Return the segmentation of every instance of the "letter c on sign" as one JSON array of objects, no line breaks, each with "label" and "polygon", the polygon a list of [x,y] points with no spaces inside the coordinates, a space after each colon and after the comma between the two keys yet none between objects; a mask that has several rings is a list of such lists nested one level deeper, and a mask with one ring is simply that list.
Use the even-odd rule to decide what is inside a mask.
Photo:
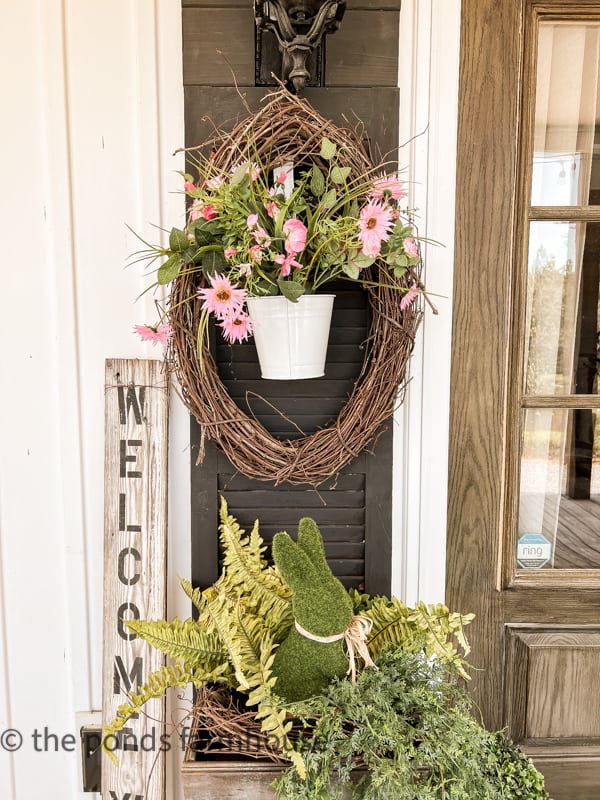
[{"label": "letter c on sign", "polygon": [[128,632],[125,628],[124,623],[126,621],[125,616],[128,611],[131,615],[130,619],[139,620],[140,618],[140,611],[134,603],[123,603],[119,608],[117,613],[118,617],[117,624],[118,633],[121,638],[126,641],[132,641],[137,638],[136,634]]},{"label": "letter c on sign", "polygon": [[122,549],[118,556],[118,576],[120,581],[127,586],[132,586],[140,580],[141,574],[137,571],[132,575],[125,575],[125,561],[128,556],[134,559],[137,564],[141,564],[141,555],[137,549],[130,547]]}]

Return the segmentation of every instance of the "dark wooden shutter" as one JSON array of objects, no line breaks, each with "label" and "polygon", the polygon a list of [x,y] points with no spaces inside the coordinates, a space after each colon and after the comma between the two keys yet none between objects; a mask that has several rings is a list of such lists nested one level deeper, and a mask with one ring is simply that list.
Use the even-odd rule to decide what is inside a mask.
[{"label": "dark wooden shutter", "polygon": [[[330,567],[346,586],[389,594],[390,580],[391,491],[391,422],[382,432],[374,452],[364,452],[338,475],[317,487],[278,485],[257,481],[236,473],[225,455],[212,442],[207,445],[205,458],[201,465],[192,465],[193,520],[192,525],[193,580],[199,585],[207,585],[216,578],[219,568],[219,553],[215,534],[217,523],[217,495],[223,495],[241,525],[249,529],[256,518],[260,519],[263,538],[269,543],[276,531],[285,530],[293,534],[301,516],[312,516],[322,530]],[[255,348],[251,342],[239,345],[217,344],[216,353],[221,377],[238,406],[246,413],[252,413],[275,436],[293,439],[329,425],[336,418],[347,399],[362,365],[370,318],[366,292],[342,283],[337,286],[328,350],[325,376],[318,379],[294,381],[266,381],[261,379]],[[192,423],[192,453],[197,452],[200,432],[198,424]]]},{"label": "dark wooden shutter", "polygon": [[[192,547],[192,581],[203,587],[214,581],[220,571],[217,531],[219,494],[225,495],[232,512],[247,529],[259,517],[262,535],[269,543],[277,530],[293,533],[301,516],[312,516],[322,529],[330,566],[346,585],[389,595],[391,579],[391,525],[392,421],[385,426],[372,452],[364,452],[338,475],[318,488],[267,484],[238,475],[223,454],[209,441],[203,463],[195,466],[200,433],[195,420],[191,425]],[[364,123],[372,151],[393,158],[397,148],[398,114],[397,64],[399,0],[350,1],[340,30],[326,40],[322,60],[322,85],[306,89],[305,98],[339,126]],[[217,342],[216,353],[221,375],[231,394],[247,414],[249,408],[272,433],[291,438],[310,433],[334,420],[349,394],[364,357],[363,346],[369,330],[369,309],[364,291],[344,285],[337,290],[325,377],[316,380],[294,381],[261,381],[253,344],[231,346]],[[251,0],[218,0],[209,8],[193,0],[183,0],[183,37],[186,147],[203,142],[217,126],[230,127],[247,112],[239,94],[250,107],[257,109],[268,88],[254,86],[257,74]],[[235,72],[235,80],[226,61],[217,51],[224,53]]]}]

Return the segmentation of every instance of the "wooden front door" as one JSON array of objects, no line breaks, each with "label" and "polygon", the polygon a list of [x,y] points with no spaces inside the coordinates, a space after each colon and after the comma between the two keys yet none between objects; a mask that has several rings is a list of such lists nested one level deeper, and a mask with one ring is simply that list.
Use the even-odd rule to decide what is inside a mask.
[{"label": "wooden front door", "polygon": [[472,632],[474,671],[471,690],[487,726],[505,728],[546,774],[547,788],[556,800],[589,800],[600,798],[600,420],[599,356],[600,174],[600,2],[516,0],[463,0],[458,150],[455,304],[454,316],[447,570],[447,602],[454,609],[478,614]]}]

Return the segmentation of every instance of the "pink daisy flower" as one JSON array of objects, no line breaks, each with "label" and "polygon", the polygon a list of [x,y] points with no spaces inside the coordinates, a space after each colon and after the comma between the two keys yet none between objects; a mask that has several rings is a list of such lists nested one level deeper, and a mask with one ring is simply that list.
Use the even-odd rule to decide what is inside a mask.
[{"label": "pink daisy flower", "polygon": [[390,175],[384,175],[377,179],[373,184],[371,195],[375,200],[382,200],[390,198],[396,201],[407,196],[403,183],[395,173]]},{"label": "pink daisy flower", "polygon": [[400,306],[401,312],[405,310],[416,300],[420,293],[414,288],[408,291],[400,301]]},{"label": "pink daisy flower", "polygon": [[142,341],[151,341],[154,347],[158,342],[165,348],[173,334],[171,324],[167,322],[155,326],[145,325],[135,325],[134,330],[140,337]]},{"label": "pink daisy flower", "polygon": [[260,169],[257,164],[253,162],[247,165],[246,173],[250,178],[253,183],[258,179],[260,173]]},{"label": "pink daisy flower", "polygon": [[369,201],[363,208],[360,213],[358,222],[359,228],[359,232],[358,237],[362,244],[364,254],[370,257],[375,257],[379,255],[381,248],[381,243],[389,239],[390,232],[393,225],[391,209],[378,202],[373,201]]},{"label": "pink daisy flower", "polygon": [[198,294],[203,301],[202,308],[210,313],[214,313],[218,319],[223,319],[227,313],[241,308],[246,298],[247,293],[245,289],[239,289],[235,287],[238,285],[232,285],[229,279],[223,275],[216,275],[208,277],[212,287],[200,289]]},{"label": "pink daisy flower", "polygon": [[238,308],[231,311],[225,314],[220,324],[224,332],[225,340],[231,343],[239,342],[247,340],[252,333],[252,322],[249,316],[242,310]]}]

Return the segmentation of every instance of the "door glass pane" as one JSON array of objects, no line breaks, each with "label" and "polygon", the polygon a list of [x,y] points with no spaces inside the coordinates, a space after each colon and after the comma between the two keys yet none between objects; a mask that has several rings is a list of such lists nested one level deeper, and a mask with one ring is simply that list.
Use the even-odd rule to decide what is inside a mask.
[{"label": "door glass pane", "polygon": [[599,203],[600,176],[595,154],[598,145],[596,133],[600,114],[599,92],[600,88],[600,23],[541,22],[539,28],[535,112],[533,170],[531,205],[583,205]]},{"label": "door glass pane", "polygon": [[532,408],[525,410],[522,446],[517,566],[527,570],[548,569],[600,568],[600,411],[587,409],[577,410]]},{"label": "door glass pane", "polygon": [[530,228],[527,290],[525,354],[525,395],[600,394],[598,372],[600,352],[600,223],[532,222]]}]

